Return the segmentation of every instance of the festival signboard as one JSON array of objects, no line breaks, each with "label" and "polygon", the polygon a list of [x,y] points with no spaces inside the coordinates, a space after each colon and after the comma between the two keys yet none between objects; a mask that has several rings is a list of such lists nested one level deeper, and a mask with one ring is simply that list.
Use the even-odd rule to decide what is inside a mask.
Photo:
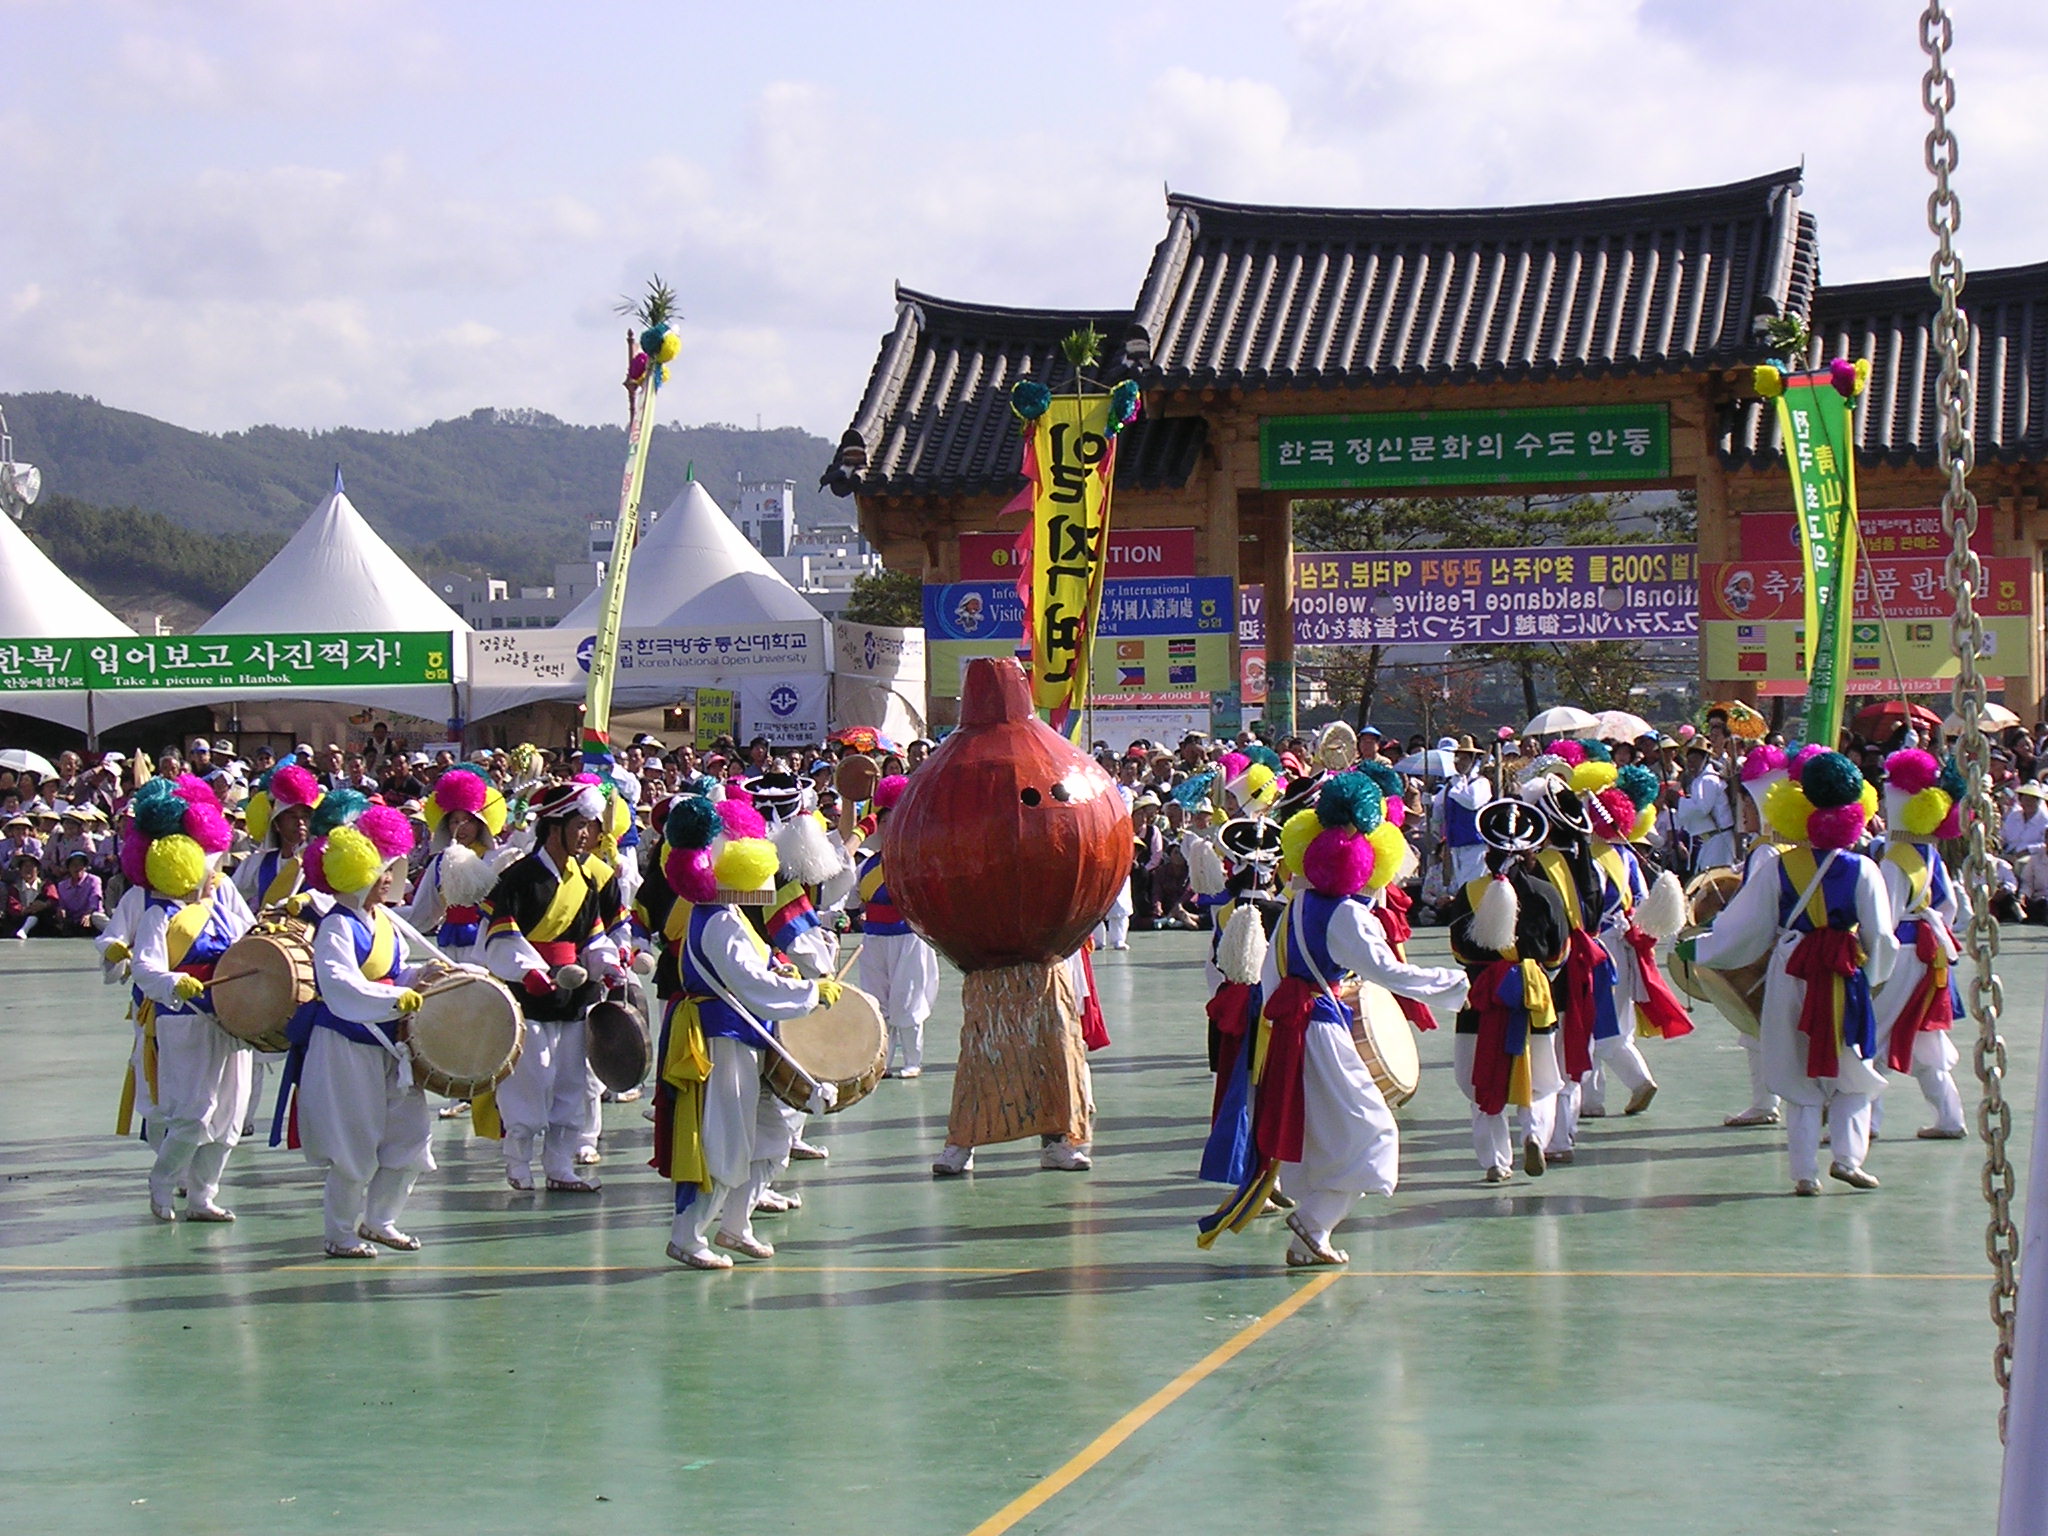
[{"label": "festival signboard", "polygon": [[1664,480],[1671,476],[1668,408],[1660,403],[1375,413],[1267,418],[1260,425],[1261,486],[1270,490],[1357,489]]},{"label": "festival signboard", "polygon": [[[672,684],[675,698],[707,676],[746,673],[824,672],[823,620],[763,623],[724,629],[625,629],[619,632],[616,688],[639,696]],[[565,684],[576,695],[582,694],[596,642],[596,630],[539,630],[473,631],[469,636],[471,684],[477,691]]]},{"label": "festival signboard", "polygon": [[[1096,701],[1144,699],[1155,704],[1164,695],[1190,695],[1229,687],[1229,631],[1235,615],[1233,584],[1228,576],[1108,581],[1103,592],[1100,621],[1090,667]],[[924,620],[930,661],[930,690],[934,696],[957,697],[966,661],[976,656],[1020,656],[1025,648],[1023,609],[1012,584],[998,581],[927,585],[924,590]]]},{"label": "festival signboard", "polygon": [[694,745],[699,752],[707,751],[722,737],[732,737],[735,727],[735,695],[732,690],[700,687],[693,691]]},{"label": "festival signboard", "polygon": [[825,741],[828,730],[828,678],[822,674],[742,678],[738,693],[739,730],[734,733],[736,740],[750,741],[756,736],[765,736],[773,746],[801,746]]},{"label": "festival signboard", "polygon": [[[1923,557],[1859,561],[1850,624],[1844,695],[1938,691],[1959,671],[1948,626],[1954,611],[1941,558]],[[1704,564],[1700,569],[1702,669],[1712,679],[1755,681],[1766,696],[1804,696],[1809,692],[1803,562],[1790,558]],[[2033,629],[2033,563],[2024,558],[1996,557],[1984,561],[1987,587],[1978,607],[1986,625],[1982,669],[1995,674],[2024,672]]]},{"label": "festival signboard", "polygon": [[[1857,509],[1860,549],[1875,559],[1916,556],[1945,558],[1951,547],[1950,536],[1943,531],[1940,507],[1897,509]],[[1791,513],[1748,513],[1737,519],[1739,559],[1763,561],[1797,559],[1801,553],[1799,520]],[[1983,558],[1994,554],[1992,518],[1984,516],[1971,539],[1971,547]]]},{"label": "festival signboard", "polygon": [[1481,549],[1435,549],[1294,554],[1294,630],[1296,645],[1453,644],[1683,639],[1698,634],[1699,594],[1693,545],[1630,544]]},{"label": "festival signboard", "polygon": [[[1197,572],[1197,534],[1193,527],[1145,528],[1111,526],[1106,539],[1105,575],[1108,580],[1154,576],[1194,576]],[[958,539],[962,581],[1015,580],[1019,573],[1018,536],[1009,532],[963,532]]]},{"label": "festival signboard", "polygon": [[125,691],[200,689],[260,692],[451,683],[454,636],[441,631],[159,636],[0,640],[0,693],[62,690]]}]

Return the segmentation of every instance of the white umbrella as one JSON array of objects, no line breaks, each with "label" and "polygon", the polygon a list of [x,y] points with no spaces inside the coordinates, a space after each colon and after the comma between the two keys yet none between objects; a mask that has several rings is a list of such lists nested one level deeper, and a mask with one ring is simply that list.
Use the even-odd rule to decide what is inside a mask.
[{"label": "white umbrella", "polygon": [[1397,773],[1430,777],[1451,777],[1455,771],[1453,753],[1432,749],[1408,754],[1393,765]]},{"label": "white umbrella", "polygon": [[1556,706],[1540,713],[1532,719],[1524,729],[1523,735],[1548,736],[1576,735],[1594,728],[1599,724],[1599,717],[1587,711],[1571,706]]},{"label": "white umbrella", "polygon": [[1597,713],[1596,739],[1605,742],[1633,742],[1642,736],[1656,733],[1650,723],[1638,715],[1622,710],[1608,710]]},{"label": "white umbrella", "polygon": [[54,767],[46,758],[25,749],[11,748],[0,752],[0,768],[10,769],[18,773],[32,772],[43,778],[54,778],[56,774]]},{"label": "white umbrella", "polygon": [[[1986,701],[1980,717],[1983,728],[1990,730],[2001,730],[2021,724],[2019,717],[2011,710],[1996,702]],[[1965,728],[1960,714],[1952,713],[1943,722],[1943,731],[1952,735],[1959,735]],[[4,761],[4,756],[0,756],[0,761]]]}]

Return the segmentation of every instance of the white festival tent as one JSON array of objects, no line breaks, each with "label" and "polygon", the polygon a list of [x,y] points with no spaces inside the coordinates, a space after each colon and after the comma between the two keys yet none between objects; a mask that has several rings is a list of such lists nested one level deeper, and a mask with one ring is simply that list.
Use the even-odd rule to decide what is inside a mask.
[{"label": "white festival tent", "polygon": [[[623,608],[621,658],[612,696],[615,708],[628,709],[674,704],[691,688],[733,689],[741,731],[800,739],[822,739],[831,661],[831,626],[759,553],[700,483],[693,481],[643,533],[632,556]],[[602,590],[591,594],[549,631],[476,631],[469,715],[472,721],[540,700],[581,701],[588,671],[573,658],[597,628]],[[766,654],[755,646],[764,633],[791,647]],[[570,664],[555,666],[558,651]]]},{"label": "white festival tent", "polygon": [[[197,635],[278,635],[349,632],[431,632],[452,634],[451,664],[458,683],[465,673],[467,625],[369,525],[342,490],[338,475],[336,486],[272,560],[231,600],[196,630]],[[395,685],[367,681],[360,688],[343,685],[272,690],[266,697],[347,703],[440,721],[455,714],[456,689],[447,683]],[[220,705],[250,699],[250,689],[178,688],[94,695],[95,721],[101,729],[192,705]]]},{"label": "white festival tent", "polygon": [[[0,641],[133,636],[134,631],[64,574],[11,518],[0,512]],[[0,709],[82,730],[87,726],[87,699],[84,690],[35,692],[0,690]]]}]

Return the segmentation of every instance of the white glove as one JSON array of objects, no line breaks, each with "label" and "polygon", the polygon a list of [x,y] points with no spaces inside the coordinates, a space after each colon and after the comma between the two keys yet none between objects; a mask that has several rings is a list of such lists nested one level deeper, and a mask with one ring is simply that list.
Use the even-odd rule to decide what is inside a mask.
[{"label": "white glove", "polygon": [[616,965],[604,965],[597,972],[598,981],[608,989],[624,988],[629,978],[629,973],[623,968]]},{"label": "white glove", "polygon": [[651,978],[655,973],[657,965],[656,958],[652,951],[643,949],[636,952],[632,964],[632,970],[643,978]]},{"label": "white glove", "polygon": [[585,985],[589,979],[589,972],[584,966],[573,963],[562,965],[554,974],[554,983],[560,991],[573,992]]},{"label": "white glove", "polygon": [[837,1105],[838,1093],[835,1083],[820,1083],[813,1091],[806,1105],[806,1114],[823,1114],[828,1113]]}]

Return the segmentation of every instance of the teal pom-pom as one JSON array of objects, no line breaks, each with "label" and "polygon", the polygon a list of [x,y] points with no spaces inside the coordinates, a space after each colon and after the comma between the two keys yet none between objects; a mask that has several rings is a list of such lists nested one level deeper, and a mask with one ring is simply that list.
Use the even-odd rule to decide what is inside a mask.
[{"label": "teal pom-pom", "polygon": [[1013,410],[1023,421],[1032,421],[1043,415],[1049,407],[1052,398],[1050,389],[1038,380],[1026,378],[1018,381],[1012,388],[1011,401]]},{"label": "teal pom-pom", "polygon": [[1855,763],[1842,753],[1830,751],[1817,754],[1806,763],[1800,776],[1801,787],[1810,803],[1817,809],[1828,809],[1860,802],[1865,780]]},{"label": "teal pom-pom", "polygon": [[722,825],[714,803],[705,797],[690,795],[678,798],[672,805],[664,824],[664,840],[673,848],[685,850],[707,849]]},{"label": "teal pom-pom", "polygon": [[143,836],[154,839],[182,833],[188,806],[186,800],[176,792],[174,780],[159,778],[146,782],[131,799],[129,808],[135,827]]},{"label": "teal pom-pom", "polygon": [[1136,419],[1139,413],[1143,397],[1135,381],[1126,380],[1114,386],[1110,393],[1109,425],[1112,436]]},{"label": "teal pom-pom", "polygon": [[1400,775],[1389,764],[1376,758],[1370,762],[1359,765],[1351,771],[1367,777],[1379,788],[1383,801],[1402,797],[1403,787]]},{"label": "teal pom-pom", "polygon": [[368,797],[359,792],[345,787],[329,791],[311,814],[310,823],[311,837],[322,837],[339,826],[353,821],[369,804]]},{"label": "teal pom-pom", "polygon": [[1278,754],[1271,748],[1262,744],[1255,744],[1243,750],[1243,754],[1249,764],[1263,765],[1277,774],[1283,772],[1283,766]]},{"label": "teal pom-pom", "polygon": [[1620,768],[1615,785],[1624,791],[1639,812],[1654,802],[1660,790],[1659,779],[1654,772],[1638,764],[1631,764]]},{"label": "teal pom-pom", "polygon": [[1950,756],[1943,762],[1935,787],[1948,795],[1953,803],[1960,803],[1967,795],[1967,782],[1954,757]]},{"label": "teal pom-pom", "polygon": [[1316,817],[1326,828],[1351,827],[1362,833],[1369,833],[1379,825],[1384,816],[1384,798],[1378,785],[1364,773],[1348,772],[1326,780],[1316,801]]},{"label": "teal pom-pom", "polygon": [[1585,761],[1612,763],[1613,759],[1611,750],[1605,743],[1589,740],[1582,743]]}]

